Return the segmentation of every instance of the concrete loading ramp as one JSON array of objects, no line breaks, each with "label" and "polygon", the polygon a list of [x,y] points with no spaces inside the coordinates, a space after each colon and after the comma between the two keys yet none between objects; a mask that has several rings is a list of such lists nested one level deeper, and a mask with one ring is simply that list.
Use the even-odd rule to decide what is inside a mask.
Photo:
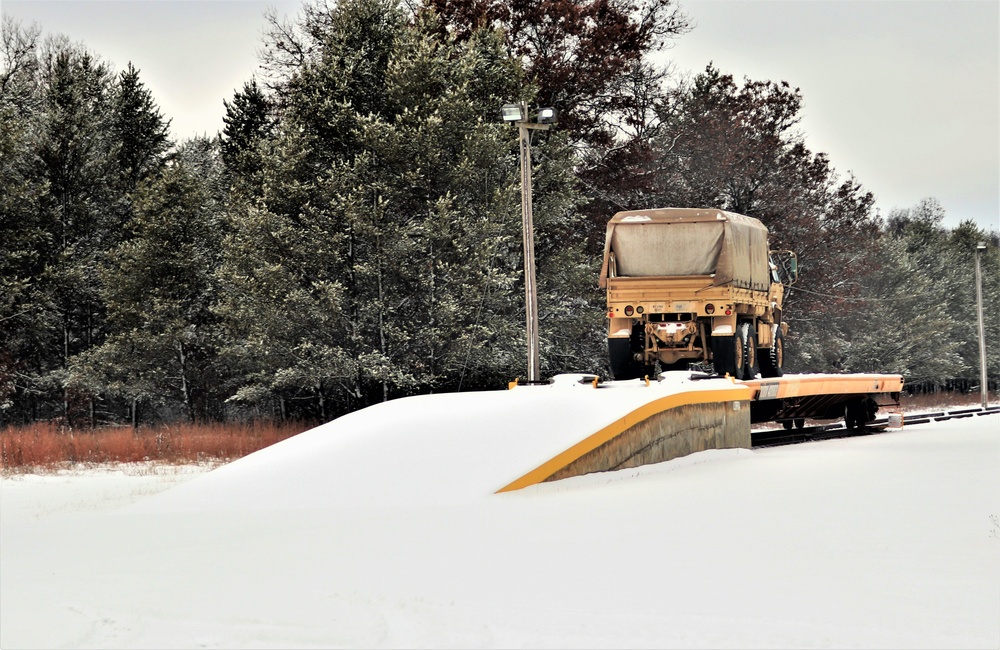
[{"label": "concrete loading ramp", "polygon": [[690,372],[663,373],[660,381],[646,382],[638,380],[600,385],[596,393],[582,397],[590,403],[606,405],[606,413],[618,416],[589,435],[582,429],[580,440],[503,487],[500,492],[515,490],[535,484],[600,471],[611,471],[664,461],[709,449],[750,448],[750,400],[753,392],[747,387],[725,379],[690,381]]}]

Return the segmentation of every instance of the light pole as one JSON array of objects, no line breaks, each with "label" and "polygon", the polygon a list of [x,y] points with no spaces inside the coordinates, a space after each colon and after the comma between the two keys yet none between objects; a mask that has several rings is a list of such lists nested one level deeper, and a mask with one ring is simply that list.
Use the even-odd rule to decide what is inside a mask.
[{"label": "light pole", "polygon": [[523,234],[527,348],[528,364],[528,382],[538,382],[540,374],[537,293],[534,258],[533,235],[530,138],[530,130],[547,130],[558,116],[552,108],[540,109],[537,116],[537,122],[529,122],[526,101],[519,104],[507,104],[502,107],[502,119],[517,126],[519,130]]},{"label": "light pole", "polygon": [[985,242],[979,242],[976,248],[975,265],[977,310],[980,368],[981,405],[984,410],[988,407],[988,393],[985,340],[985,332],[983,311],[982,290],[982,285],[980,263],[980,259],[982,252],[986,250],[986,246]]}]

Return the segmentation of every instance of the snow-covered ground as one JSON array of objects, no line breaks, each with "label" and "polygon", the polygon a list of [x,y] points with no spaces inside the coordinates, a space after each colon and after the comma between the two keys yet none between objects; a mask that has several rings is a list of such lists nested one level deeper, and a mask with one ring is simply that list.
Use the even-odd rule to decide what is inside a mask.
[{"label": "snow-covered ground", "polygon": [[[756,450],[712,450],[661,464],[564,480],[497,495],[495,490],[534,465],[573,420],[593,422],[597,406],[542,398],[533,387],[513,391],[409,398],[350,415],[213,471],[153,468],[7,477],[0,481],[0,648],[107,647],[174,648],[201,647],[780,647],[997,648],[1000,636],[1000,416],[993,415],[915,426],[871,436]],[[535,423],[511,431],[512,422]]]}]

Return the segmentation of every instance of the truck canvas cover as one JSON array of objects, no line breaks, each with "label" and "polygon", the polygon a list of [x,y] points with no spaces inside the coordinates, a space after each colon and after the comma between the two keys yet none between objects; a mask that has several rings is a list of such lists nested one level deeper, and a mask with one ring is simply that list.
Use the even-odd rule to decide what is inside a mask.
[{"label": "truck canvas cover", "polygon": [[714,276],[713,286],[730,285],[740,288],[767,291],[770,283],[768,256],[767,229],[759,220],[739,214],[713,209],[666,208],[662,209],[618,212],[608,223],[600,286],[606,287],[611,267],[611,254],[614,253],[614,277],[645,277]]}]

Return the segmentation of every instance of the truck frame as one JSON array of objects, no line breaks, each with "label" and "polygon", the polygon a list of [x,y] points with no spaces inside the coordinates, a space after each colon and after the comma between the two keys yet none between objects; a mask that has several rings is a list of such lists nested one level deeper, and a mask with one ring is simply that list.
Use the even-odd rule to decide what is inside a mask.
[{"label": "truck frame", "polygon": [[668,208],[619,212],[609,221],[599,285],[607,291],[608,340],[611,369],[616,380],[656,375],[659,371],[693,366],[738,379],[781,376],[784,363],[784,341],[788,327],[781,318],[785,288],[797,279],[797,258],[791,251],[768,251],[767,230],[758,219],[716,209]]}]

